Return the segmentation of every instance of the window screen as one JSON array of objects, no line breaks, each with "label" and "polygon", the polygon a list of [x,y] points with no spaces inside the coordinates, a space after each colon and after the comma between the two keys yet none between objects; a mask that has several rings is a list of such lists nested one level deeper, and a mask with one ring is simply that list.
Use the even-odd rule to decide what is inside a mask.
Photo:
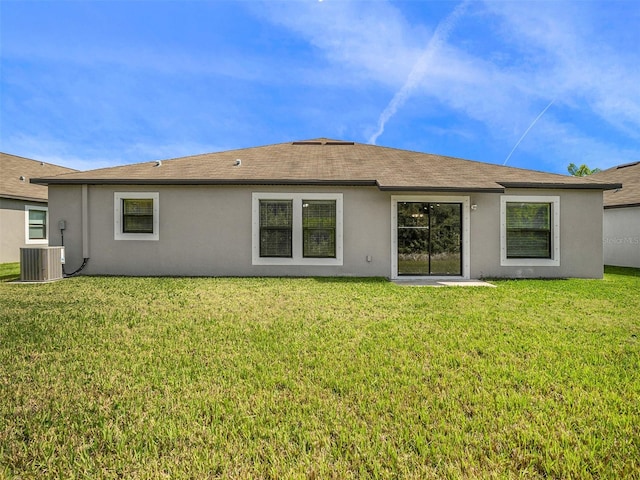
[{"label": "window screen", "polygon": [[47,212],[43,210],[29,209],[29,240],[42,240],[46,239],[47,227],[46,222]]},{"label": "window screen", "polygon": [[292,257],[292,236],[293,204],[292,200],[260,200],[260,257]]},{"label": "window screen", "polygon": [[527,203],[507,202],[506,207],[507,251],[507,258],[551,258],[551,203]]},{"label": "window screen", "polygon": [[122,227],[123,233],[153,233],[153,199],[122,199],[122,206],[123,218]]},{"label": "window screen", "polygon": [[336,200],[303,200],[302,209],[303,213],[302,217],[303,233],[303,257],[326,258],[336,258]]}]

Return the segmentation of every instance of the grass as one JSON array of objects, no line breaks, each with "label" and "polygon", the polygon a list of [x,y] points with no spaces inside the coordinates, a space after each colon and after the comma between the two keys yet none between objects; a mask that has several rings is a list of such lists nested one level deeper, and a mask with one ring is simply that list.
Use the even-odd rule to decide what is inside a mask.
[{"label": "grass", "polygon": [[12,281],[20,279],[20,266],[19,262],[17,263],[8,263],[0,264],[0,282]]},{"label": "grass", "polygon": [[[49,284],[0,283],[0,477],[26,478],[640,478],[640,270],[608,268],[604,280],[525,280],[495,282],[498,288],[407,288],[376,279],[260,279],[79,277]],[[10,279],[5,266],[0,275]]]}]

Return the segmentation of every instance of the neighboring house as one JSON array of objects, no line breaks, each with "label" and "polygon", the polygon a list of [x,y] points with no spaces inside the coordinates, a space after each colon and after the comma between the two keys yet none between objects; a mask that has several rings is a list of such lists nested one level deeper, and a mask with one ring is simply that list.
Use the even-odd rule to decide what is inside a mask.
[{"label": "neighboring house", "polygon": [[598,181],[621,183],[623,188],[604,192],[604,219],[603,223],[604,263],[610,265],[640,268],[640,161],[614,167],[590,176]]},{"label": "neighboring house", "polygon": [[0,263],[18,262],[20,258],[20,248],[31,245],[47,245],[48,239],[47,187],[30,183],[30,179],[34,177],[52,176],[77,171],[71,169],[4,153],[0,153]]},{"label": "neighboring house", "polygon": [[[320,138],[62,175],[32,181],[49,187],[49,210],[52,222],[65,221],[64,242],[68,268],[73,269],[89,258],[83,273],[119,275],[237,276],[381,276],[390,278],[433,277],[602,277],[602,191],[621,184],[513,168],[403,150]],[[62,244],[59,232],[51,231],[51,244]]]}]

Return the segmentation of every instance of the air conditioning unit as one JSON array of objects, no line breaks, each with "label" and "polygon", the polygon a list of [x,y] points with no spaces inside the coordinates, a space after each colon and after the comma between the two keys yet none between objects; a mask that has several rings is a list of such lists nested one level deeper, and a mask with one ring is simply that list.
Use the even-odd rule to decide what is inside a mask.
[{"label": "air conditioning unit", "polygon": [[64,264],[64,247],[60,246],[44,246],[42,247],[37,247],[21,248],[20,261],[21,281],[26,282],[47,282],[62,279],[63,277],[62,265]]}]

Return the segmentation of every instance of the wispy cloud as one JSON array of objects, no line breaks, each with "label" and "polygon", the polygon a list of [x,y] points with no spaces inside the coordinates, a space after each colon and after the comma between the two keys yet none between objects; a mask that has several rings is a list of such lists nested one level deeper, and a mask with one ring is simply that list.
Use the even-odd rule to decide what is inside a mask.
[{"label": "wispy cloud", "polygon": [[369,139],[369,144],[375,144],[378,138],[384,131],[386,123],[395,115],[397,111],[407,100],[422,81],[432,67],[434,58],[436,52],[446,41],[457,20],[464,13],[470,1],[466,0],[457,6],[452,13],[445,18],[437,27],[429,42],[413,67],[406,81],[402,86],[395,94],[390,102],[379,117],[377,130]]},{"label": "wispy cloud", "polygon": [[518,140],[512,149],[507,156],[502,165],[506,165],[508,161],[516,149],[520,144],[529,132],[552,105],[556,101],[553,99],[538,115],[527,128],[523,134]]},{"label": "wispy cloud", "polygon": [[[590,2],[580,2],[576,4],[548,3],[486,2],[487,8],[501,20],[508,39],[513,41],[523,55],[533,59],[535,68],[522,73],[538,91],[556,91],[559,99],[567,104],[589,109],[615,128],[622,130],[627,134],[636,135],[640,126],[640,87],[638,65],[640,58],[636,49],[618,50],[603,42],[593,41],[594,24],[600,24],[599,11],[590,11]],[[632,6],[632,2],[617,2],[616,7]],[[640,43],[640,31],[635,39]]]},{"label": "wispy cloud", "polygon": [[20,156],[80,170],[84,170],[94,168],[100,168],[115,165],[114,158],[108,157],[102,157],[94,152],[88,152],[86,157],[80,156],[71,150],[68,143],[48,135],[34,135],[20,134],[3,138],[3,149],[7,152],[20,152]]},{"label": "wispy cloud", "polygon": [[411,24],[396,7],[386,1],[365,2],[337,1],[328,0],[321,2],[272,2],[250,3],[255,15],[294,32],[312,46],[308,54],[316,57],[316,71],[328,70],[341,81],[352,83],[374,82],[395,88],[403,83],[422,52],[425,44],[431,36],[431,30],[428,26]]},{"label": "wispy cloud", "polygon": [[[478,1],[456,7],[465,14],[452,14],[456,3],[328,0],[312,1],[193,2],[186,11],[169,2],[130,5],[139,16],[129,19],[131,10],[113,2],[47,2],[49,10],[67,8],[68,22],[52,22],[13,1],[11,11],[23,9],[18,22],[3,20],[3,120],[7,126],[1,139],[4,149],[48,159],[47,154],[93,165],[161,158],[210,150],[330,134],[363,141],[385,140],[388,144],[462,156],[501,164],[508,154],[510,166],[539,161],[541,168],[560,172],[570,162],[590,161],[599,168],[640,158],[640,61],[639,30],[603,28],[609,15],[623,25],[640,21],[640,11],[633,2],[530,2]],[[73,20],[88,14],[95,25],[112,25],[93,35],[94,27]],[[199,21],[187,25],[174,21],[176,13]],[[107,14],[128,24],[100,23]],[[165,38],[158,25],[177,26]],[[553,106],[537,117],[553,97]],[[154,18],[140,29],[148,14]]]},{"label": "wispy cloud", "polygon": [[80,170],[85,170],[178,157],[210,152],[222,151],[237,148],[239,145],[218,145],[194,142],[176,141],[172,143],[155,141],[146,143],[139,141],[134,143],[120,142],[115,142],[107,147],[92,147],[54,138],[47,134],[35,135],[22,134],[14,136],[3,138],[3,147],[8,152],[19,151],[21,156]]},{"label": "wispy cloud", "polygon": [[[519,152],[534,153],[538,161],[536,165],[527,165],[527,167],[545,171],[553,171],[559,173],[567,173],[566,167],[570,163],[586,164],[590,167],[603,169],[640,158],[640,152],[635,144],[613,142],[606,137],[595,137],[584,131],[573,123],[560,121],[552,116],[545,115],[518,148]],[[510,164],[517,163],[512,160]]]},{"label": "wispy cloud", "polygon": [[[483,25],[481,34],[495,46],[493,51],[478,51],[473,41],[466,42],[464,32],[451,38],[448,34],[457,15],[452,15],[450,23],[444,22],[440,32],[431,25],[415,24],[391,3],[377,2],[358,15],[355,6],[349,2],[322,2],[320,8],[311,2],[297,9],[294,15],[287,16],[276,6],[272,20],[295,31],[322,52],[337,74],[342,69],[344,77],[354,77],[395,89],[395,95],[380,117],[375,131],[369,130],[368,141],[375,142],[384,129],[385,124],[410,95],[415,103],[433,98],[450,114],[462,115],[484,124],[498,150],[501,143],[502,154],[485,160],[502,162],[516,142],[523,153],[532,152],[537,144],[540,157],[563,146],[565,155],[559,152],[556,161],[565,162],[590,157],[593,150],[603,151],[595,143],[610,146],[610,163],[625,159],[618,155],[640,155],[639,147],[620,145],[605,138],[588,141],[589,131],[581,131],[580,119],[588,116],[596,118],[624,137],[637,140],[640,134],[640,83],[636,65],[640,64],[640,57],[636,49],[616,50],[604,40],[595,44],[592,40],[601,13],[591,2],[517,2],[487,1],[473,4],[473,18],[463,26],[476,30]],[[551,98],[557,98],[551,111],[529,132],[532,121]],[[571,134],[566,138],[567,129],[543,129],[541,125],[572,125]],[[522,138],[526,130],[530,137]]]}]

